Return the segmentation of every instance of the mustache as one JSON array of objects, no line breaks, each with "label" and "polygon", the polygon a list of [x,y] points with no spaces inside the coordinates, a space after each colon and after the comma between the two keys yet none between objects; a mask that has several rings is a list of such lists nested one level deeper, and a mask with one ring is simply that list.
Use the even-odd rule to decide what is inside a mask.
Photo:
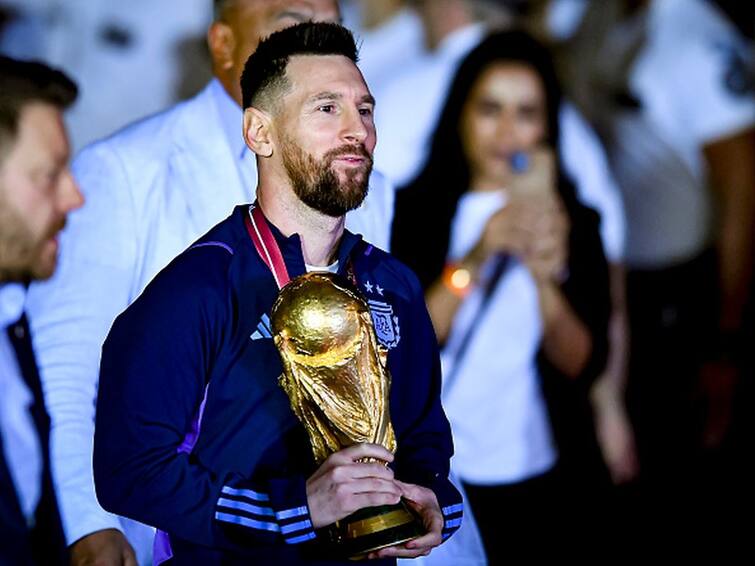
[{"label": "mustache", "polygon": [[324,156],[329,162],[339,157],[346,155],[355,155],[366,159],[369,165],[372,165],[373,160],[372,156],[363,145],[359,144],[360,145],[345,145],[327,152]]},{"label": "mustache", "polygon": [[67,219],[65,215],[62,218],[53,224],[48,234],[48,238],[53,238],[57,235],[64,230],[67,224]]}]

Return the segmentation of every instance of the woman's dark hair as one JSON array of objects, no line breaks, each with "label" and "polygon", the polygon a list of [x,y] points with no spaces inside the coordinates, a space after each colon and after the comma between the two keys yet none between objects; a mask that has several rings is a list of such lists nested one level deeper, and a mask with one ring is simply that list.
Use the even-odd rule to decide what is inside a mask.
[{"label": "woman's dark hair", "polygon": [[[533,69],[540,78],[545,89],[547,130],[547,142],[556,150],[559,137],[559,123],[558,118],[561,94],[551,56],[547,49],[524,31],[512,30],[492,34],[476,47],[462,62],[453,81],[437,126],[433,135],[430,152],[423,168],[416,179],[397,193],[395,218],[393,223],[391,249],[394,254],[413,268],[425,289],[441,274],[449,247],[450,227],[459,199],[470,187],[470,170],[461,141],[460,126],[462,111],[476,82],[489,66],[496,63],[520,63]],[[573,188],[560,175],[559,190],[567,206],[574,200]],[[426,225],[429,229],[422,233],[417,230],[416,218],[420,214],[431,221]]]}]

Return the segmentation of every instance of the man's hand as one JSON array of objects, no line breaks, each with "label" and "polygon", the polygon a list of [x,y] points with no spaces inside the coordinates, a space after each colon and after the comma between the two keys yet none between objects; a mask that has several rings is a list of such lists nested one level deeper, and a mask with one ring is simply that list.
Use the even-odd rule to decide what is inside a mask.
[{"label": "man's hand", "polygon": [[362,508],[382,505],[395,504],[400,501],[402,490],[394,479],[393,471],[381,463],[364,463],[364,459],[374,459],[390,463],[393,459],[393,454],[382,446],[364,443],[346,448],[331,455],[307,481],[306,487],[307,497],[311,520],[314,528],[319,528],[337,521]]},{"label": "man's hand", "polygon": [[383,558],[388,557],[411,558],[428,555],[432,549],[440,545],[442,541],[443,517],[441,510],[434,492],[427,488],[413,484],[409,484],[396,480],[395,483],[401,488],[402,494],[412,508],[421,519],[427,534],[403,544],[382,549],[369,555],[368,558]]},{"label": "man's hand", "polygon": [[83,537],[74,543],[71,547],[71,566],[137,566],[135,553],[123,534],[118,529],[105,529]]}]

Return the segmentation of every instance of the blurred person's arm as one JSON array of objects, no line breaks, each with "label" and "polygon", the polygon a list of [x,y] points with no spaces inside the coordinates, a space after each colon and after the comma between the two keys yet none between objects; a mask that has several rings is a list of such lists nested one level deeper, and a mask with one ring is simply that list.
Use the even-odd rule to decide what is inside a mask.
[{"label": "blurred person's arm", "polygon": [[706,445],[717,446],[723,439],[730,423],[734,389],[738,378],[740,357],[743,353],[743,313],[749,298],[752,281],[755,216],[755,129],[750,128],[742,132],[706,144],[703,149],[717,206],[716,245],[719,269],[720,304],[719,327],[711,358],[701,369],[701,391],[706,397],[708,414],[703,440]]},{"label": "blurred person's arm", "polygon": [[565,173],[573,180],[580,201],[593,208],[600,214],[600,234],[609,269],[611,304],[608,357],[605,370],[597,378],[590,391],[590,398],[595,417],[596,434],[604,460],[615,483],[622,483],[636,477],[638,465],[633,429],[627,414],[625,396],[628,374],[629,334],[626,298],[626,276],[623,260],[626,225],[620,192],[609,166],[604,148],[596,134],[573,104],[563,102],[559,114],[561,131],[559,149]]},{"label": "blurred person's arm", "polygon": [[137,239],[133,206],[123,186],[125,182],[117,159],[109,150],[94,148],[83,153],[73,164],[73,171],[87,200],[86,205],[71,216],[61,239],[58,271],[52,280],[31,285],[27,306],[31,322],[39,368],[51,421],[50,445],[52,470],[67,543],[71,545],[73,564],[101,561],[107,564],[129,564],[128,559],[133,560],[133,551],[122,533],[119,519],[101,508],[95,496],[92,467],[94,423],[101,346],[114,319],[130,302],[135,268]]},{"label": "blurred person's arm", "polygon": [[534,249],[528,250],[525,260],[537,283],[543,326],[542,350],[544,355],[555,368],[565,375],[574,378],[581,374],[590,358],[592,347],[592,341],[589,330],[576,312],[561,287],[559,280],[564,277],[568,277],[568,244],[569,222],[563,210],[553,209],[541,221],[540,234],[535,241]]},{"label": "blurred person's arm", "polygon": [[707,144],[703,149],[715,193],[718,216],[716,242],[719,260],[721,297],[721,305],[719,325],[722,332],[736,332],[741,328],[743,311],[748,299],[752,278],[752,265],[755,248],[753,240],[755,223],[755,131],[751,128],[738,134]]},{"label": "blurred person's arm", "polygon": [[590,391],[591,404],[594,412],[596,433],[602,455],[614,483],[619,484],[634,480],[639,470],[639,466],[633,429],[627,413],[625,399],[628,376],[629,338],[628,314],[626,300],[626,276],[623,264],[609,263],[609,276],[611,288],[611,317],[609,323],[609,352],[605,371],[597,378]]}]

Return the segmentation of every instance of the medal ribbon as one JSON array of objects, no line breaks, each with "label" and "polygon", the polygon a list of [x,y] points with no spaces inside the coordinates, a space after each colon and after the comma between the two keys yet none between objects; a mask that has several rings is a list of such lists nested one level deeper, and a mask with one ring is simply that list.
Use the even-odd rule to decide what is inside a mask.
[{"label": "medal ribbon", "polygon": [[259,206],[252,205],[249,210],[249,214],[245,218],[245,225],[248,233],[260,257],[270,270],[279,289],[286,285],[290,279],[280,248]]},{"label": "medal ribbon", "polygon": [[[286,285],[290,279],[280,248],[259,206],[251,205],[248,214],[245,218],[245,226],[258,254],[270,270],[279,289]],[[354,286],[359,287],[351,259],[349,259],[346,269],[347,277]]]}]

